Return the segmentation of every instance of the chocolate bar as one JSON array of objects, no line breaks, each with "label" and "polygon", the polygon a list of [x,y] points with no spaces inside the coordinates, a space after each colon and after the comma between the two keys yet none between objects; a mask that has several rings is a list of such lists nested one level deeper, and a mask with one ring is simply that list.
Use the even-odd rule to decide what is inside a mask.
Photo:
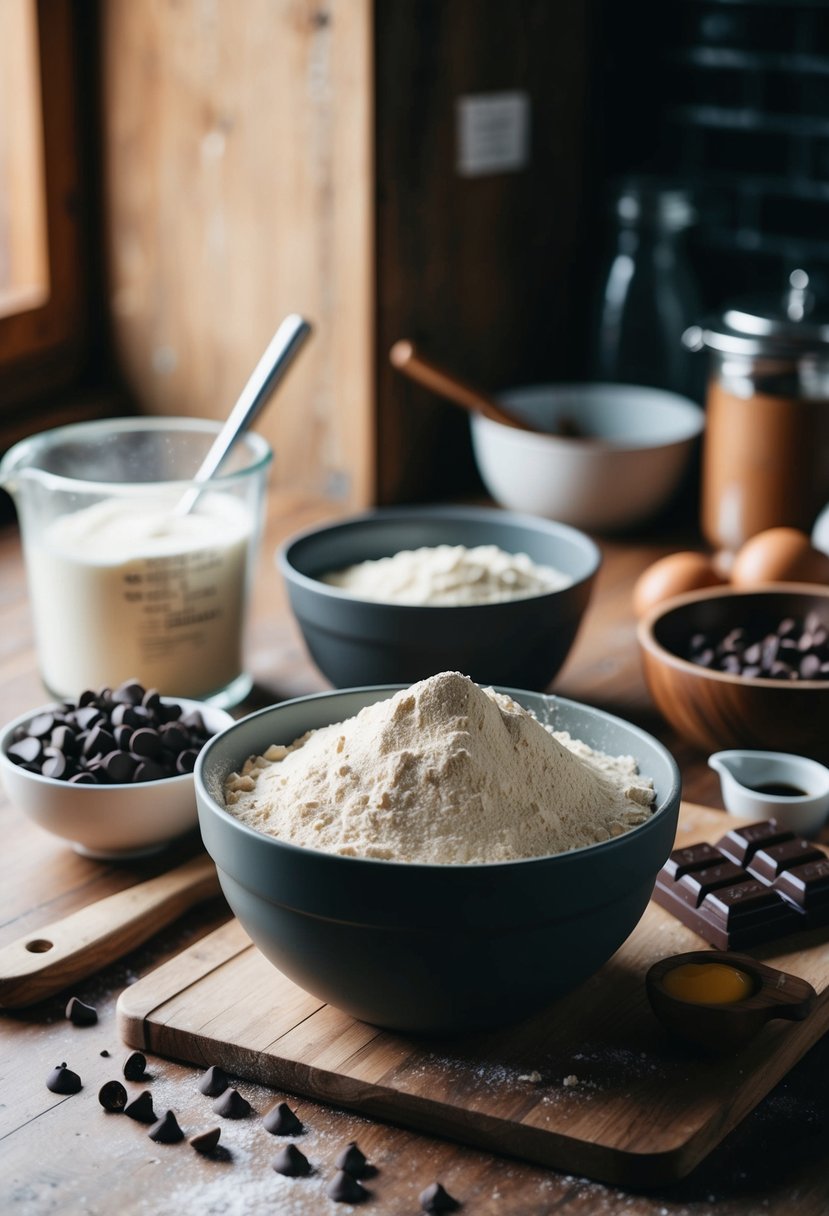
[{"label": "chocolate bar", "polygon": [[829,857],[824,849],[790,832],[780,830],[773,819],[729,831],[716,845],[702,843],[675,850],[658,875],[652,899],[719,950],[739,950],[802,930],[829,925]]}]

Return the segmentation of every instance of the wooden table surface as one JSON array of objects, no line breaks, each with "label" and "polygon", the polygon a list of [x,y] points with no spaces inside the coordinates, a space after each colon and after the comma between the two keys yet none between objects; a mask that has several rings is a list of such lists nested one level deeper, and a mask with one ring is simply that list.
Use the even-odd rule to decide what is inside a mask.
[{"label": "wooden table surface", "polygon": [[[74,993],[97,1008],[100,1022],[92,1028],[75,1028],[62,1015],[68,993],[0,1018],[0,1211],[15,1215],[47,1213],[272,1213],[291,1216],[353,1210],[325,1199],[320,1183],[287,1180],[269,1169],[280,1143],[251,1122],[224,1124],[222,1141],[231,1149],[226,1160],[208,1160],[185,1145],[156,1145],[138,1123],[104,1114],[94,1097],[101,1082],[118,1076],[125,1051],[115,1028],[115,1002],[123,988],[224,922],[229,913],[220,898],[186,915],[131,955],[76,987]],[[524,1214],[690,1216],[771,1213],[823,1216],[829,1209],[829,1035],[688,1179],[656,1194],[634,1194],[387,1126],[304,1100],[289,1099],[309,1129],[302,1146],[312,1159],[331,1163],[339,1149],[355,1138],[379,1170],[366,1211],[403,1215],[418,1212],[418,1191],[437,1178],[463,1202],[462,1212]],[[605,562],[579,638],[555,685],[556,692],[606,708],[649,729],[670,747],[681,767],[686,799],[721,809],[720,789],[703,756],[677,739],[652,708],[639,670],[629,589],[639,571],[673,544],[638,541],[601,542]],[[5,799],[0,802],[0,946],[170,864],[113,865],[85,860],[33,826]],[[258,683],[246,709],[327,687],[306,656],[271,558],[278,539],[333,513],[329,505],[273,497],[253,605],[248,661]],[[48,700],[38,680],[27,591],[16,527],[9,525],[0,531],[0,719],[6,720]],[[204,1128],[203,1099],[196,1093],[197,1070],[155,1057],[150,1062],[155,1106],[174,1108],[183,1126]],[[51,1067],[64,1060],[84,1078],[84,1091],[73,1097],[53,1096],[44,1085]],[[241,1082],[240,1089],[260,1112],[286,1096]]]}]

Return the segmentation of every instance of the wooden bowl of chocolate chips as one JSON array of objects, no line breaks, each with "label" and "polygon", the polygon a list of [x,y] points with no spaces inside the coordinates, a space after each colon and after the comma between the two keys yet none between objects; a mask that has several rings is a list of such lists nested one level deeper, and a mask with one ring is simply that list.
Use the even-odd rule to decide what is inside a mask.
[{"label": "wooden bowl of chocolate chips", "polygon": [[791,752],[827,762],[829,752],[829,587],[808,584],[780,583],[741,591],[727,586],[694,591],[656,606],[639,621],[637,635],[646,681],[657,707],[676,730],[706,752],[738,747]]},{"label": "wooden bowl of chocolate chips", "polygon": [[231,724],[234,719],[224,711],[190,699],[164,697],[129,680],[115,689],[86,690],[74,701],[55,702],[29,711],[7,724],[0,734],[0,778],[10,801],[40,827],[66,841],[80,854],[100,859],[126,859],[155,852],[198,824],[193,769],[198,752],[207,740]]}]

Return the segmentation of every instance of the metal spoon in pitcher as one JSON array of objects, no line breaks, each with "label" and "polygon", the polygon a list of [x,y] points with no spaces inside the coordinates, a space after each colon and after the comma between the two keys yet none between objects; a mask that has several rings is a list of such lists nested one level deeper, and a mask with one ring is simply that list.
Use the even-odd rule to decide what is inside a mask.
[{"label": "metal spoon in pitcher", "polygon": [[193,478],[194,485],[189,488],[176,505],[175,514],[186,515],[192,510],[205,488],[205,484],[214,476],[241,434],[247,430],[284,376],[305,341],[312,331],[311,325],[298,314],[289,314],[282,322],[250,376],[229,415]]}]

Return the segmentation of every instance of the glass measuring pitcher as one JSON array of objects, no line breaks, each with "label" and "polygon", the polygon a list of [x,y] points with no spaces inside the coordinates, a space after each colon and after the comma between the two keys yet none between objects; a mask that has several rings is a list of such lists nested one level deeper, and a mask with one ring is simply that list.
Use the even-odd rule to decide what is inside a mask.
[{"label": "glass measuring pitcher", "polygon": [[25,439],[11,448],[0,462],[0,483],[14,498],[20,524],[41,677],[53,697],[74,699],[86,688],[112,687],[133,678],[165,695],[207,699],[223,706],[235,704],[249,692],[253,680],[244,670],[243,646],[245,618],[264,513],[264,496],[272,451],[264,439],[250,432],[241,437],[219,473],[207,483],[189,514],[176,509],[222,424],[189,418],[124,418],[65,426]]}]

